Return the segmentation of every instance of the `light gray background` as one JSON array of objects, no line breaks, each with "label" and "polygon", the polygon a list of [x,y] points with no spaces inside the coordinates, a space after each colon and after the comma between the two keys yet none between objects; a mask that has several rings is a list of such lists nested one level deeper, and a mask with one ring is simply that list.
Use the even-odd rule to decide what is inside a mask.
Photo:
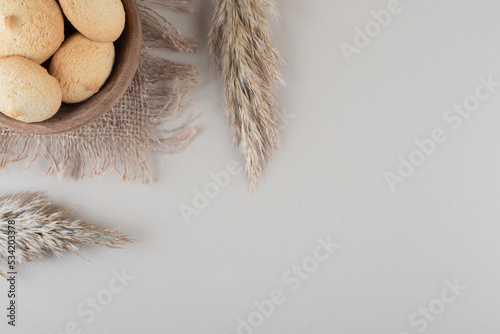
[{"label": "light gray background", "polygon": [[[137,333],[236,334],[239,316],[246,319],[255,309],[252,301],[268,299],[273,289],[284,291],[286,299],[254,333],[353,333],[419,333],[420,326],[412,326],[408,318],[439,299],[448,279],[468,288],[426,327],[425,333],[498,333],[500,329],[500,113],[500,89],[455,131],[442,119],[444,111],[473,94],[479,77],[491,75],[500,82],[500,2],[495,0],[471,1],[401,0],[403,10],[349,65],[339,47],[342,42],[353,43],[355,26],[362,28],[373,19],[369,12],[387,8],[388,1],[317,0],[313,1],[278,1],[282,25],[273,25],[273,38],[288,65],[283,70],[287,86],[278,90],[281,103],[289,116],[281,136],[281,149],[275,153],[253,197],[242,174],[233,177],[229,185],[186,225],[178,206],[191,204],[195,192],[211,181],[209,173],[224,170],[228,161],[244,162],[233,145],[232,133],[221,111],[223,104],[221,82],[211,66],[206,46],[211,2],[200,0],[194,17],[165,11],[189,35],[200,39],[199,53],[191,56],[163,55],[200,66],[201,78],[196,95],[198,102],[186,109],[186,115],[198,113],[200,133],[185,151],[171,156],[154,155],[152,162],[155,178],[154,184],[123,183],[113,174],[80,182],[41,176],[44,164],[37,164],[25,173],[22,164],[13,165],[0,173],[2,193],[45,190],[52,200],[67,206],[78,205],[74,215],[96,224],[116,228],[142,241],[121,250],[83,249],[81,253],[90,263],[73,254],[43,264],[23,265],[19,270],[19,327],[14,331],[7,328],[2,310],[0,333],[64,333],[65,324],[74,320],[85,333]],[[442,128],[449,138],[393,193],[384,178],[385,171],[396,172],[400,156],[407,158],[416,147],[413,141],[427,138],[435,128]],[[318,239],[329,236],[341,245],[295,292],[281,279],[284,272],[313,254]],[[113,276],[112,271],[124,269],[136,278],[90,323],[76,313],[76,306],[105,289]],[[0,283],[1,301],[5,300],[6,283]]]}]

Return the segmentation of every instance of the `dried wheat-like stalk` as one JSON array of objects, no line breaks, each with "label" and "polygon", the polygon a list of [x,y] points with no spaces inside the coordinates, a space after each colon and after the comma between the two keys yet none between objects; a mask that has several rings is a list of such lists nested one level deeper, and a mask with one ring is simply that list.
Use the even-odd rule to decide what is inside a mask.
[{"label": "dried wheat-like stalk", "polygon": [[276,96],[273,87],[273,83],[281,81],[278,66],[283,63],[270,38],[270,31],[267,19],[268,15],[276,19],[278,14],[271,0],[216,0],[216,6],[209,36],[210,51],[216,66],[224,80],[226,95],[225,107],[228,118],[235,133],[236,141],[246,158],[246,173],[252,188],[257,180],[261,177],[266,160],[277,145],[277,136],[279,129],[278,121],[279,109]]},{"label": "dried wheat-like stalk", "polygon": [[[76,253],[79,246],[104,246],[112,248],[135,241],[115,230],[98,227],[70,217],[71,209],[61,209],[51,202],[41,193],[29,193],[23,192],[15,195],[0,197],[0,261],[6,262],[9,255],[8,250],[8,221],[15,221],[14,229],[15,233],[15,257],[17,263],[36,262],[42,262],[51,255],[61,256],[63,252],[70,251]],[[0,275],[4,276],[1,271]]]}]

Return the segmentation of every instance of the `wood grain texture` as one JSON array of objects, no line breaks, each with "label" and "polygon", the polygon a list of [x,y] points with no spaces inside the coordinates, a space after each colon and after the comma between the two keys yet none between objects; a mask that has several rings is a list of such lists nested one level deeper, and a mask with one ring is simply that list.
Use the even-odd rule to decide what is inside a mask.
[{"label": "wood grain texture", "polygon": [[142,29],[139,11],[135,0],[122,0],[126,11],[126,23],[124,31],[121,37],[115,42],[116,54],[116,58],[113,70],[110,76],[105,84],[98,93],[88,100],[78,104],[63,104],[57,114],[50,119],[39,123],[24,123],[8,117],[0,112],[0,125],[22,133],[39,134],[55,134],[70,131],[81,127],[91,122],[109,111],[123,95],[131,84],[139,65],[142,47]]}]

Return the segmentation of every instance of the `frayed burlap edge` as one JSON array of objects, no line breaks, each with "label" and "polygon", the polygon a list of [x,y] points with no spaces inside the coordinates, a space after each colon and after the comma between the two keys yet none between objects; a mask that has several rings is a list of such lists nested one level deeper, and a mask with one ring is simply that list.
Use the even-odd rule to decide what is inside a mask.
[{"label": "frayed burlap edge", "polygon": [[56,135],[28,135],[15,132],[5,128],[0,128],[0,169],[15,162],[28,161],[27,168],[36,160],[43,158],[49,163],[44,175],[57,175],[62,178],[81,178],[100,175],[109,170],[117,172],[124,181],[137,180],[149,183],[152,179],[152,174],[148,165],[149,151],[172,153],[182,150],[191,141],[196,131],[192,124],[194,116],[178,127],[168,130],[167,125],[188,104],[192,102],[186,99],[196,85],[197,70],[194,66],[181,65],[150,55],[146,50],[155,49],[166,49],[182,52],[195,52],[196,44],[194,40],[184,38],[179,31],[155,10],[155,5],[186,12],[192,12],[186,1],[172,1],[156,2],[147,0],[138,2],[141,13],[143,29],[143,52],[138,71],[131,86],[123,97],[107,114],[92,123],[74,131]]}]

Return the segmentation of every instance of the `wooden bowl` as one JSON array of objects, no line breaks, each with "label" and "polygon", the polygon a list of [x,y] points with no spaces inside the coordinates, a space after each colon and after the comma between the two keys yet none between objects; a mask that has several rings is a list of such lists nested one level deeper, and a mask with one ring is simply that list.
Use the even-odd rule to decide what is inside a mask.
[{"label": "wooden bowl", "polygon": [[0,125],[22,133],[37,134],[53,134],[62,133],[79,128],[91,122],[109,111],[123,95],[131,84],[137,70],[140,59],[142,47],[142,27],[138,8],[135,0],[122,0],[126,13],[126,23],[124,31],[120,38],[115,42],[116,56],[114,67],[110,76],[105,84],[98,93],[89,99],[79,104],[63,104],[57,114],[45,121],[37,123],[25,123],[18,121],[0,113]]}]

